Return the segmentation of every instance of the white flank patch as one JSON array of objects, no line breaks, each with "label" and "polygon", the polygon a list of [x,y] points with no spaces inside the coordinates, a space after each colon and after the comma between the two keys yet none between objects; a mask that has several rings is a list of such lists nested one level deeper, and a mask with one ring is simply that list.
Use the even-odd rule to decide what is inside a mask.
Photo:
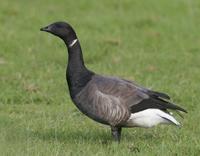
[{"label": "white flank patch", "polygon": [[180,124],[174,117],[169,114],[162,111],[158,109],[147,109],[136,113],[132,113],[126,124],[126,126],[131,127],[140,127],[149,128],[155,126],[159,124],[174,124],[178,126],[180,126]]},{"label": "white flank patch", "polygon": [[76,40],[73,40],[71,44],[70,43],[69,47],[72,47],[78,40],[79,39],[74,39]]}]

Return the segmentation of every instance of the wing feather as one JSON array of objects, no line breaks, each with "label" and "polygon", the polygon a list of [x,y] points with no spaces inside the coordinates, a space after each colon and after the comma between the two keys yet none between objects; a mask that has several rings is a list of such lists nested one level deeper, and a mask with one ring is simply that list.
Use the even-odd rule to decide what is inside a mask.
[{"label": "wing feather", "polygon": [[[102,79],[100,85],[101,83],[101,88],[103,93],[103,88],[107,86],[109,87],[111,86],[112,90],[106,90],[110,92],[106,94],[111,94],[114,96],[119,96],[126,101],[125,104],[128,105],[132,113],[144,110],[150,108],[157,108],[163,110],[171,109],[173,110],[177,110],[185,112],[187,112],[186,110],[170,102],[169,102],[165,100],[170,100],[170,96],[164,93],[151,90],[138,85],[132,81],[122,79],[114,77],[99,77],[99,79]],[[105,84],[105,79],[107,79],[107,84]]]}]

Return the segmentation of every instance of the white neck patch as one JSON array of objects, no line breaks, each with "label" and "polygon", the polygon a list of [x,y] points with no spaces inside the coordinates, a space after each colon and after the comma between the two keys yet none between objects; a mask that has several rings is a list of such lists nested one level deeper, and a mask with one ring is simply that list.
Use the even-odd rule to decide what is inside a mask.
[{"label": "white neck patch", "polygon": [[69,46],[70,47],[74,46],[77,41],[78,41],[78,39],[74,39]]}]

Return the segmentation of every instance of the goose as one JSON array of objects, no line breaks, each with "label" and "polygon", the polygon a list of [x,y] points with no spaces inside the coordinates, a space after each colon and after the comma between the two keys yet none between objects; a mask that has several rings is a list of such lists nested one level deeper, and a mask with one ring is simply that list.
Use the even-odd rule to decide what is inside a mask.
[{"label": "goose", "polygon": [[90,70],[85,66],[81,48],[79,40],[74,30],[71,25],[65,22],[56,22],[40,29],[41,30],[52,34],[58,37],[63,40],[67,48],[68,54],[68,60],[66,72],[66,77],[68,85],[70,96],[72,101],[81,112],[90,118],[97,122],[110,126],[111,130],[111,134],[114,141],[120,142],[122,128],[131,127],[139,127],[148,128],[153,127],[159,124],[172,124],[180,127],[180,124],[172,115],[169,110],[181,111],[187,113],[186,110],[170,102],[170,98],[167,94],[160,92],[154,91],[143,87],[135,83],[135,82],[117,77],[100,75]]}]

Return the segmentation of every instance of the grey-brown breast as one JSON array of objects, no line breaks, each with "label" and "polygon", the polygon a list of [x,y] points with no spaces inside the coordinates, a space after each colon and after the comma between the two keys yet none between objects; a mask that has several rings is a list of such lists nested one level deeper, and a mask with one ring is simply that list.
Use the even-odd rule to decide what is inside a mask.
[{"label": "grey-brown breast", "polygon": [[138,88],[129,82],[123,80],[118,78],[112,77],[106,77],[98,75],[94,75],[89,83],[82,90],[79,94],[75,97],[74,102],[81,111],[88,116],[93,119],[99,122],[115,126],[118,125],[122,125],[127,121],[130,116],[131,112],[130,110],[131,106],[136,104],[143,100],[144,99],[148,98],[148,95],[138,90]]}]

